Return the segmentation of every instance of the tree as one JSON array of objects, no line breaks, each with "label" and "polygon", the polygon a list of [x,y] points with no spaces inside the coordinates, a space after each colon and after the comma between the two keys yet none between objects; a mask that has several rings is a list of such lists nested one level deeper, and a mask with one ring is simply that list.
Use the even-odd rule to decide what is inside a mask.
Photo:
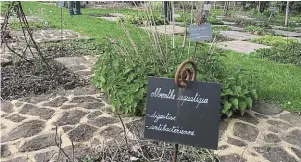
[{"label": "tree", "polygon": [[270,2],[268,1],[261,1],[260,4],[259,11],[261,14],[265,12],[264,11],[269,7]]}]

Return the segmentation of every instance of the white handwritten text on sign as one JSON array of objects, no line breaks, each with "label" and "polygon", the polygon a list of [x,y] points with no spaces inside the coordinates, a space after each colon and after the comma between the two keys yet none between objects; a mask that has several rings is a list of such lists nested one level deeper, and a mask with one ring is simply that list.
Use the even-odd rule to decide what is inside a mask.
[{"label": "white handwritten text on sign", "polygon": [[216,83],[210,83],[190,81],[186,88],[180,88],[176,86],[173,79],[152,77],[148,78],[147,102],[146,107],[144,136],[145,138],[188,145],[212,149],[217,149],[218,133],[218,127],[220,118],[219,114],[220,110],[220,101],[221,85]]}]

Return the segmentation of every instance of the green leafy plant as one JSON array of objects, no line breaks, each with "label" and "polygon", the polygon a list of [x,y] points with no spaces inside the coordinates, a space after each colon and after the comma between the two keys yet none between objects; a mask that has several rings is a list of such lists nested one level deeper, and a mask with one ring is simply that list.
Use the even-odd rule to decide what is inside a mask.
[{"label": "green leafy plant", "polygon": [[237,26],[242,27],[250,26],[251,25],[257,25],[262,23],[258,23],[253,20],[249,19],[240,18],[230,17],[226,17],[228,18],[223,18],[224,22],[225,21],[235,22]]},{"label": "green leafy plant", "polygon": [[294,64],[299,67],[301,67],[301,45],[300,43],[292,42],[290,43],[289,43],[285,46],[277,46],[267,49],[259,49],[255,52],[252,54],[256,57],[262,58],[281,63],[288,64]]},{"label": "green leafy plant", "polygon": [[[167,51],[168,53],[161,56],[153,52],[151,47],[147,47],[140,51],[138,51],[139,55],[131,54],[133,55],[128,55],[120,51],[116,51],[116,46],[109,43],[103,46],[105,52],[98,61],[95,66],[94,74],[92,82],[104,92],[108,95],[108,99],[115,109],[115,111],[129,114],[140,115],[144,114],[147,83],[147,76],[156,76],[173,78],[175,71],[180,63],[184,60],[188,58],[187,55],[181,55],[182,47],[177,47],[173,48],[169,45]],[[221,62],[220,57],[224,57],[222,51],[218,50],[214,52],[209,52],[205,49],[201,49],[194,55],[194,59],[198,67],[198,75],[197,80],[212,82],[221,82],[227,84],[223,89],[223,100],[222,105],[224,105],[235,97],[241,101],[245,101],[248,105],[237,110],[243,112],[250,107],[249,94],[248,83],[246,79],[241,76],[229,75],[233,73],[228,73],[225,65]],[[228,111],[222,110],[222,114],[232,115]],[[230,88],[234,89],[234,91],[230,93],[226,91]],[[236,72],[233,74],[240,74],[240,72]],[[230,79],[230,78],[234,78],[235,82]],[[240,85],[241,89],[238,88]]]},{"label": "green leafy plant", "polygon": [[120,18],[120,22],[121,21],[128,23],[138,25],[159,25],[168,24],[168,21],[164,20],[164,17],[162,15],[158,14],[153,14],[153,16],[148,16],[148,15],[144,13],[139,13],[141,14],[129,14],[122,18]]},{"label": "green leafy plant", "polygon": [[253,74],[248,71],[245,70],[240,67],[237,67],[236,71],[234,71],[223,80],[222,89],[222,93],[221,95],[223,108],[221,113],[227,115],[229,118],[233,113],[238,112],[242,115],[249,109],[253,106],[253,102],[257,100],[257,95],[254,82],[253,83],[254,78]]},{"label": "green leafy plant", "polygon": [[[168,49],[171,55],[170,58],[162,58],[162,56],[158,56],[155,51],[152,51],[152,47],[149,46],[137,51],[139,54],[138,56],[135,51],[127,52],[133,55],[129,55],[124,51],[116,51],[113,47],[117,48],[116,45],[108,44],[105,43],[103,46],[105,51],[101,58],[98,61],[95,66],[94,76],[92,82],[98,87],[102,89],[108,96],[109,101],[114,107],[115,111],[130,114],[143,115],[145,106],[145,102],[147,82],[147,76],[153,76],[172,77],[177,66],[180,62],[182,56],[178,55],[177,54],[178,58],[172,53],[172,49]],[[180,49],[174,49],[178,53],[180,53]],[[166,64],[170,64],[167,68]]]},{"label": "green leafy plant", "polygon": [[81,159],[79,160],[82,162],[97,162],[99,159],[99,157],[88,155],[85,156]]},{"label": "green leafy plant", "polygon": [[256,38],[249,41],[252,42],[266,45],[271,46],[283,46],[283,45],[285,46],[292,43],[298,43],[298,40],[293,38],[285,38],[281,36],[277,36],[265,35],[265,36],[258,38]]},{"label": "green leafy plant", "polygon": [[244,31],[249,32],[250,32],[255,35],[263,35],[272,34],[273,32],[269,30],[259,26],[249,25],[250,26],[246,26],[244,29]]},{"label": "green leafy plant", "polygon": [[230,30],[230,27],[229,26],[219,25],[215,25],[217,26],[212,26],[212,30],[215,32],[222,31],[226,31]]},{"label": "green leafy plant", "polygon": [[[191,23],[191,15],[186,13],[180,13],[180,17],[176,18],[176,21],[179,22],[187,22],[185,23],[189,24]],[[224,25],[224,23],[220,20],[215,18],[217,17],[213,15],[215,14],[211,15],[210,15],[207,21],[209,23],[212,25]],[[194,19],[194,15],[192,18],[193,19]]]},{"label": "green leafy plant", "polygon": [[[237,110],[231,110],[231,112],[241,112],[242,115],[252,104],[249,97],[251,97],[251,90],[256,94],[252,87],[249,87],[248,83],[249,75],[239,71],[232,72],[221,60],[222,57],[226,57],[223,50],[212,48],[209,49],[207,45],[202,43],[194,47],[182,45],[182,40],[181,43],[172,42],[170,36],[160,35],[157,33],[150,33],[149,40],[144,44],[137,44],[130,38],[130,34],[127,35],[128,40],[117,40],[110,38],[103,42],[102,46],[104,51],[95,65],[92,83],[103,91],[107,96],[109,101],[113,106],[115,112],[137,115],[144,115],[145,111],[146,96],[147,90],[147,77],[150,76],[173,78],[176,70],[181,62],[187,59],[193,59],[197,66],[198,71],[197,80],[202,81],[224,83],[229,85],[222,88],[223,93],[221,105],[230,105],[225,102],[232,102],[233,97],[239,99]],[[229,111],[222,108],[221,113],[228,116],[232,116]],[[234,89],[232,93],[226,93],[228,89]],[[188,55],[185,52],[191,51]],[[122,42],[128,42],[126,45]],[[253,97],[252,102],[256,99]],[[238,86],[242,87],[239,90]],[[247,104],[244,106],[244,101]]]},{"label": "green leafy plant", "polygon": [[212,24],[213,25],[224,25],[224,24],[221,20],[217,19],[215,18],[217,17],[211,16],[208,18],[208,23]]}]

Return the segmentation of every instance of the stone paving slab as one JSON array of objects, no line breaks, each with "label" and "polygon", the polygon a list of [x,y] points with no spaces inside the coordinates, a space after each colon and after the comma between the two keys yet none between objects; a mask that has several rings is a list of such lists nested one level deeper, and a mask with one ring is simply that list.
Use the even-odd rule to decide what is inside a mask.
[{"label": "stone paving slab", "polygon": [[[45,158],[49,158],[54,154],[52,161],[58,156],[58,149],[54,140],[57,126],[58,133],[62,136],[62,146],[71,157],[71,140],[74,141],[76,157],[81,156],[92,150],[102,146],[105,140],[108,142],[114,139],[115,136],[124,136],[123,127],[118,117],[113,114],[111,106],[104,101],[99,90],[91,86],[88,86],[66,91],[60,91],[53,94],[22,98],[17,100],[9,101],[1,101],[1,161],[11,161],[21,162],[25,161],[38,162]],[[135,118],[127,117],[122,117],[124,123],[126,124],[135,120]],[[134,137],[129,131],[128,138],[133,139]]]},{"label": "stone paving slab", "polygon": [[216,19],[221,20],[226,17],[224,16],[216,16]]},{"label": "stone paving slab", "polygon": [[97,57],[95,56],[91,56],[87,55],[89,56],[77,57],[65,57],[55,58],[55,60],[61,63],[67,67],[70,70],[75,73],[79,75],[83,78],[87,80],[89,80],[91,77],[93,73],[93,69],[92,71],[93,66],[97,60]]},{"label": "stone paving slab", "polygon": [[291,37],[301,37],[301,33],[287,31],[279,30],[272,30],[274,31],[276,35],[286,36]]},{"label": "stone paving slab", "polygon": [[[181,35],[185,33],[185,28],[183,27],[178,26],[174,25],[159,25],[161,26],[143,27],[139,27],[145,30],[154,31],[157,29],[158,33],[163,34],[171,35],[172,34],[179,34]],[[166,29],[166,33],[165,31]]]},{"label": "stone paving slab", "polygon": [[124,14],[118,13],[111,13],[108,15],[111,15],[111,17],[105,17],[107,16],[100,17],[96,17],[99,18],[110,21],[118,21],[120,18],[126,16]]},{"label": "stone paving slab", "polygon": [[239,27],[231,26],[229,26],[231,30],[236,31],[243,31],[244,29]]},{"label": "stone paving slab", "polygon": [[270,46],[263,45],[249,42],[245,41],[228,41],[224,42],[221,42],[217,43],[217,47],[222,48],[228,50],[232,50],[239,53],[249,54],[249,53],[253,52],[258,49],[263,48],[270,48]]},{"label": "stone paving slab", "polygon": [[248,40],[260,37],[258,36],[247,33],[236,31],[221,31],[220,34],[221,35],[227,38],[233,39],[236,40]]},{"label": "stone paving slab", "polygon": [[[13,62],[17,62],[21,60],[20,57],[16,56],[13,52],[11,52],[5,44],[2,44],[2,46],[0,48],[1,66],[2,65]],[[38,53],[36,49],[32,48],[31,49],[33,53],[33,56],[29,49],[27,49],[24,53],[24,48],[27,46],[23,43],[9,43],[9,46],[15,50],[16,52],[21,53],[22,53],[21,50],[23,50],[24,54],[23,56],[27,56],[25,57],[30,60],[33,59],[34,59],[34,57],[38,58],[39,56],[37,55]]]},{"label": "stone paving slab", "polygon": [[271,28],[278,29],[287,29],[287,27],[283,26],[270,25],[273,27]]},{"label": "stone paving slab", "polygon": [[232,22],[225,21],[221,21],[225,24],[223,25],[236,25],[236,23]]},{"label": "stone paving slab", "polygon": [[[36,42],[42,42],[57,41],[71,39],[85,39],[89,38],[71,30],[67,30],[63,29],[62,35],[62,39],[61,36],[61,31],[59,30],[39,30],[33,31],[33,38],[34,38]],[[11,31],[11,35],[14,37],[18,37],[20,39],[25,41],[24,39],[23,32],[21,31]]]},{"label": "stone paving slab", "polygon": [[98,18],[110,21],[118,21],[120,19],[117,17],[96,17]]}]

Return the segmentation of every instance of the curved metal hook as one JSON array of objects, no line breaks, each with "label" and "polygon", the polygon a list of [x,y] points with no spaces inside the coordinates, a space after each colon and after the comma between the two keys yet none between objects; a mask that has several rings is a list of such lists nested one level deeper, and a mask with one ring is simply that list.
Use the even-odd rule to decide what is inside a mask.
[{"label": "curved metal hook", "polygon": [[[178,87],[183,88],[185,88],[187,85],[188,81],[194,81],[196,78],[197,73],[197,69],[195,63],[191,60],[187,60],[183,62],[182,62],[178,68],[175,74],[175,83]],[[188,68],[186,67],[183,71],[183,69],[187,64],[191,64],[192,66],[192,68]],[[181,72],[181,76],[179,76],[180,74]]]}]

